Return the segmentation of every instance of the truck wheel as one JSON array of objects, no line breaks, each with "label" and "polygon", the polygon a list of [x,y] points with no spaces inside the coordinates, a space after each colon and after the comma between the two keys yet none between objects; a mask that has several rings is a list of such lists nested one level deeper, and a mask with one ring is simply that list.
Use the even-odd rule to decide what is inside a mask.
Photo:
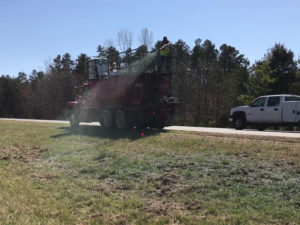
[{"label": "truck wheel", "polygon": [[108,129],[112,128],[113,122],[112,114],[110,110],[104,110],[103,115],[103,127]]},{"label": "truck wheel", "polygon": [[70,113],[70,122],[71,128],[78,128],[79,126],[79,121],[78,116],[74,109],[72,109]]},{"label": "truck wheel", "polygon": [[258,125],[257,128],[257,130],[262,131],[263,131],[267,128],[266,127],[262,125]]},{"label": "truck wheel", "polygon": [[162,129],[165,127],[165,123],[158,123],[156,126],[156,128],[161,130]]},{"label": "truck wheel", "polygon": [[156,120],[153,124],[152,123],[150,127],[153,128],[159,129],[163,129],[166,125],[166,121],[163,119],[159,120]]},{"label": "truck wheel", "polygon": [[238,116],[234,118],[233,122],[235,129],[240,130],[244,129],[245,125],[245,120],[240,116]]},{"label": "truck wheel", "polygon": [[128,121],[128,119],[125,114],[123,110],[118,110],[116,113],[116,127],[121,130],[127,129],[129,124]]},{"label": "truck wheel", "polygon": [[161,120],[163,121],[156,121],[155,125],[155,129],[156,128],[160,130],[163,129],[166,125],[166,124],[165,120]]}]

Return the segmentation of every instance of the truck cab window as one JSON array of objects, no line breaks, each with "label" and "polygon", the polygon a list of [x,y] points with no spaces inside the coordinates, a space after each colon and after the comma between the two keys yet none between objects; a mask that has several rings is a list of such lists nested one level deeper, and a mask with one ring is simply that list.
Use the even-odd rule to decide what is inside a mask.
[{"label": "truck cab window", "polygon": [[259,98],[254,101],[250,106],[253,107],[263,107],[265,104],[266,98],[264,97],[260,98]]},{"label": "truck cab window", "polygon": [[300,101],[300,97],[292,96],[288,96],[284,98],[286,99],[283,101]]},{"label": "truck cab window", "polygon": [[280,102],[280,97],[279,96],[277,97],[269,97],[267,105],[268,107],[272,107],[279,106]]}]

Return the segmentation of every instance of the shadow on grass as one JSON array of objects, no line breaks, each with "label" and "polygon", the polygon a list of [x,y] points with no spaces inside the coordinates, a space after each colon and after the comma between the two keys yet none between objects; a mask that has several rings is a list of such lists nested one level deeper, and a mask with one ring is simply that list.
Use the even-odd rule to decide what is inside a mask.
[{"label": "shadow on grass", "polygon": [[72,129],[71,127],[59,127],[58,129],[64,130],[65,132],[63,133],[51,136],[51,138],[58,138],[66,136],[75,135],[87,136],[89,137],[108,138],[113,140],[122,139],[126,139],[135,140],[149,136],[157,135],[161,133],[168,132],[165,130],[161,130],[139,129],[134,129],[121,131],[116,129],[105,129],[100,127],[102,126],[97,126],[79,125],[81,126],[76,129]]}]

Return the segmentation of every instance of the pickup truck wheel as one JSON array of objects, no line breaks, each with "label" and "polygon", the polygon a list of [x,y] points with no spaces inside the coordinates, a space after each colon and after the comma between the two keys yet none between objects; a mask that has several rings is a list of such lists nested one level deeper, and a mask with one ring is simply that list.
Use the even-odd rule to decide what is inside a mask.
[{"label": "pickup truck wheel", "polygon": [[103,115],[103,127],[108,129],[112,128],[113,122],[112,114],[110,110],[104,110]]},{"label": "pickup truck wheel", "polygon": [[245,125],[245,120],[240,116],[238,116],[234,118],[233,121],[233,122],[235,129],[240,130],[244,129]]},{"label": "pickup truck wheel", "polygon": [[72,109],[69,116],[71,128],[78,128],[79,126],[79,121],[78,116],[74,109]]},{"label": "pickup truck wheel", "polygon": [[116,127],[121,130],[127,129],[129,124],[128,121],[128,119],[125,114],[123,110],[118,110],[116,113]]}]

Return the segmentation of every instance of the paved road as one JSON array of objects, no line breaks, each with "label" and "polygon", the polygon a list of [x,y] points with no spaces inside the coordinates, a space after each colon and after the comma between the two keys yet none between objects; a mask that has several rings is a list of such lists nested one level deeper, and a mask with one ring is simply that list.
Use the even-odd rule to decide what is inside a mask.
[{"label": "paved road", "polygon": [[225,134],[239,135],[258,136],[281,137],[298,138],[300,138],[300,132],[292,131],[273,131],[269,130],[267,131],[247,130],[249,129],[241,130],[237,130],[230,128],[226,128],[196,127],[176,126],[165,127],[166,130],[174,130],[189,131],[202,132],[206,133]]},{"label": "paved road", "polygon": [[[265,131],[247,130],[249,129],[241,130],[237,130],[229,128],[216,128],[198,127],[176,126],[170,126],[163,129],[168,130],[189,131],[190,131],[206,133],[223,134],[241,135],[256,136],[261,136],[278,137],[299,138],[300,138],[300,132],[294,131]],[[69,124],[69,122],[67,121],[55,120],[43,120],[21,119],[0,118],[0,120],[6,120],[30,122],[35,122],[54,123]],[[81,123],[81,125],[84,125],[99,126],[99,123],[94,122],[92,123]]]}]

